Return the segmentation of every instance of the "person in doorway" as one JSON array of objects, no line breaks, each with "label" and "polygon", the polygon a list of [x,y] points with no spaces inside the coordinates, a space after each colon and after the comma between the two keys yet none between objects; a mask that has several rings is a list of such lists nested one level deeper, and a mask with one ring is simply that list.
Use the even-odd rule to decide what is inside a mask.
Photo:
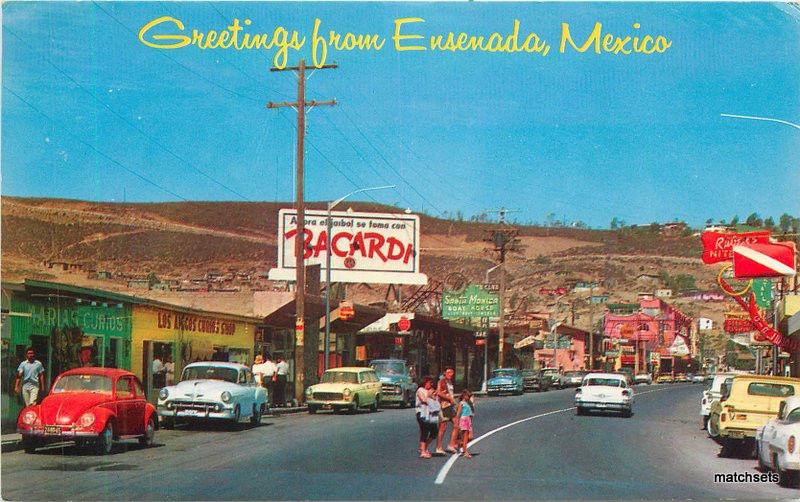
[{"label": "person in doorway", "polygon": [[420,458],[431,458],[432,456],[428,448],[429,444],[437,437],[438,429],[438,423],[435,422],[438,418],[438,410],[434,416],[433,410],[428,404],[438,403],[435,399],[436,392],[433,383],[433,378],[427,375],[416,392],[416,417],[420,432],[419,446]]},{"label": "person in doorway", "polygon": [[282,356],[278,356],[276,367],[276,376],[274,384],[275,386],[275,406],[286,407],[286,397],[285,392],[288,378],[289,366]]},{"label": "person in doorway", "polygon": [[474,415],[474,404],[472,400],[472,394],[469,390],[464,389],[460,397],[460,402],[456,411],[457,422],[457,426],[461,434],[461,449],[465,458],[473,458],[468,451],[468,443],[472,440],[473,430],[472,418]]},{"label": "person in doorway", "polygon": [[[265,354],[265,361],[263,364],[263,376],[264,374],[263,386],[267,388],[268,398],[271,406],[275,406],[275,391],[277,379],[277,366],[275,362],[273,362],[269,353]],[[287,367],[287,373],[288,371],[288,365]]]},{"label": "person in doorway", "polygon": [[26,360],[22,361],[18,367],[14,388],[16,394],[22,393],[23,400],[26,406],[28,406],[36,403],[39,396],[40,390],[44,388],[44,368],[41,362],[35,359],[35,350],[30,346],[26,351]]},{"label": "person in doorway", "polygon": [[164,366],[165,380],[166,386],[174,385],[175,365],[173,361],[171,356],[166,356],[165,359]]},{"label": "person in doorway", "polygon": [[153,384],[153,388],[159,388],[159,389],[164,387],[164,378],[166,369],[160,355],[154,354],[152,365]]},{"label": "person in doorway", "polygon": [[[454,376],[454,368],[447,367],[437,386],[436,392],[442,411],[442,418],[438,428],[436,453],[442,455],[449,453],[456,453],[457,431],[458,427],[454,422],[456,407],[453,384],[452,380]],[[448,423],[451,425],[451,436],[446,450],[442,449],[443,440],[447,429]]]}]

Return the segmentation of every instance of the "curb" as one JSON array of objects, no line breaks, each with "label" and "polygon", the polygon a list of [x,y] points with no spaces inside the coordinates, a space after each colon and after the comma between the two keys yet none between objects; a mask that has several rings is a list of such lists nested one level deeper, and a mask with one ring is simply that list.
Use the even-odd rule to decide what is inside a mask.
[{"label": "curb", "polygon": [[282,408],[270,408],[269,411],[268,416],[276,416],[302,413],[307,411],[307,406],[298,406],[300,407]]}]

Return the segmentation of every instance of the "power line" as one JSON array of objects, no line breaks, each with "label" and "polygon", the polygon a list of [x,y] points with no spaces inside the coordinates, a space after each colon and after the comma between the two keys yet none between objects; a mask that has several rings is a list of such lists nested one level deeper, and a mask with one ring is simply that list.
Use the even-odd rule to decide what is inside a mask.
[{"label": "power line", "polygon": [[47,58],[42,56],[18,35],[6,27],[6,31],[16,38],[32,52],[40,57],[62,75],[106,109],[139,133],[149,141],[162,149],[166,152],[187,165],[192,169],[216,184],[246,201],[252,201],[239,192],[221,182],[202,170],[193,165],[190,161],[184,158],[166,146],[150,136],[145,131],[116,111],[77,81],[66,72]]},{"label": "power line", "polygon": [[[187,201],[187,199],[151,180],[143,175],[132,169],[127,167],[104,153],[89,143],[83,140],[74,133],[62,127],[65,132],[92,150],[97,154],[121,168],[149,184],[183,201]],[[55,120],[10,88],[3,84],[3,88],[9,92],[42,116],[50,122],[55,122]]]},{"label": "power line", "polygon": [[[172,62],[206,82],[232,95],[255,102],[259,103],[263,100],[243,94],[228,88],[209,79],[198,72],[181,63],[167,54],[163,51],[155,51]],[[96,1],[92,0],[92,3],[114,21],[121,26],[127,31],[132,34],[138,39],[138,33],[130,28],[122,22],[115,16],[104,8]]]}]

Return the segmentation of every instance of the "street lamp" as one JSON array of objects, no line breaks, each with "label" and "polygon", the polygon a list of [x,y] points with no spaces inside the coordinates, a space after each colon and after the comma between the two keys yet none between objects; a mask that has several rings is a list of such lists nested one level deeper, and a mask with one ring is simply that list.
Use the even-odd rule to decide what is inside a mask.
[{"label": "street lamp", "polygon": [[553,349],[553,366],[556,370],[557,375],[558,373],[557,350],[558,346],[558,339],[557,328],[561,326],[564,323],[561,321],[556,321],[551,328],[551,334],[553,337],[554,342]]},{"label": "street lamp", "polygon": [[332,219],[331,212],[337,205],[349,197],[356,194],[365,192],[392,188],[396,188],[396,184],[395,185],[381,186],[357,189],[332,202],[328,202],[327,206],[326,265],[326,290],[325,299],[326,303],[325,314],[324,355],[324,360],[323,367],[325,371],[329,368],[330,319],[330,305],[331,275]]},{"label": "street lamp", "polygon": [[[484,334],[484,358],[483,379],[481,391],[483,393],[487,393],[488,367],[488,347],[490,323],[488,316],[484,325],[482,317],[482,327],[485,329]],[[498,264],[486,270],[484,284],[489,284],[489,277],[490,273],[499,268],[502,265]],[[502,306],[501,304],[501,315],[503,315]]]}]

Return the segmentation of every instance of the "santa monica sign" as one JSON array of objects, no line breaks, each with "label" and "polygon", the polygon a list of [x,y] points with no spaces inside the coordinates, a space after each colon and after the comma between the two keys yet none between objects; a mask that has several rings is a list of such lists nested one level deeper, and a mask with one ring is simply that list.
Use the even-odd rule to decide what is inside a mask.
[{"label": "santa monica sign", "polygon": [[500,304],[498,295],[490,293],[482,286],[473,284],[468,286],[463,292],[449,291],[443,291],[442,296],[442,317],[446,319],[450,319],[482,317],[496,318],[500,316]]},{"label": "santa monica sign", "polygon": [[[419,246],[420,240],[419,217],[415,215],[378,213],[331,212],[331,282],[406,284],[427,284],[427,276],[419,272]],[[277,267],[270,270],[268,279],[295,281],[295,240],[297,236],[297,217],[295,209],[280,209],[279,215]],[[304,258],[307,265],[320,264],[324,281],[327,251],[327,211],[306,210],[305,215],[304,244],[305,250]]]}]

